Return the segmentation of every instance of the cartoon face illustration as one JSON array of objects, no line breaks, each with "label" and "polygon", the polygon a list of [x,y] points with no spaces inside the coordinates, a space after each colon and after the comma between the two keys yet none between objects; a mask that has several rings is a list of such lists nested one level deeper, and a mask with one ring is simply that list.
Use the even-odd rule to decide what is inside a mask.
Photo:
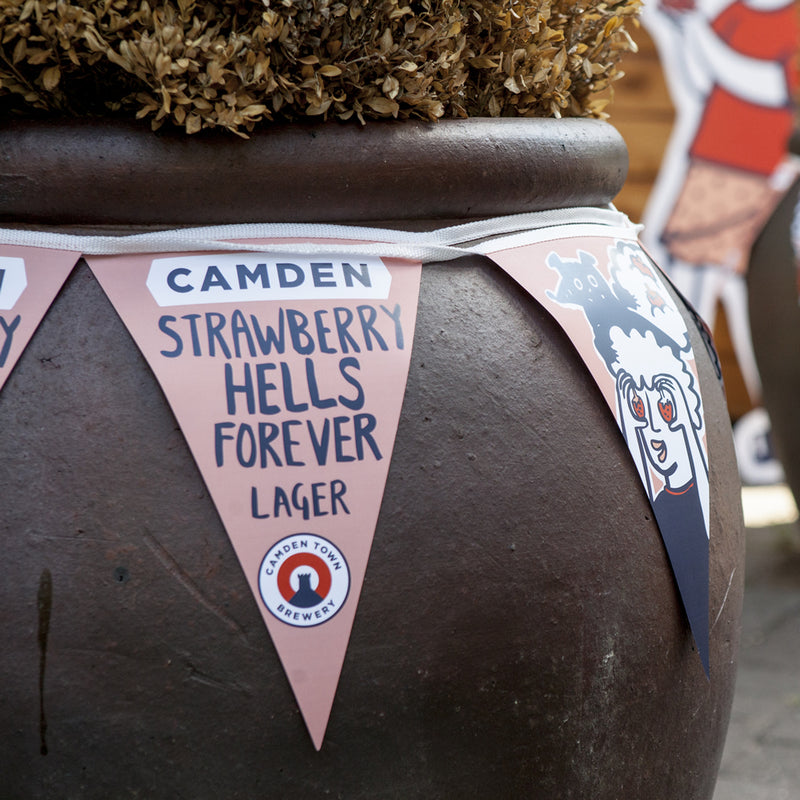
[{"label": "cartoon face illustration", "polygon": [[675,401],[670,391],[666,389],[657,380],[655,386],[636,386],[629,374],[624,374],[621,383],[622,392],[633,416],[635,426],[644,446],[644,451],[648,458],[652,467],[666,477],[672,477],[686,462],[687,453],[682,431],[672,426],[675,420]]},{"label": "cartoon face illustration", "polygon": [[[596,258],[589,253],[578,250],[576,259],[566,259],[551,252],[546,261],[561,277],[555,290],[546,292],[549,298],[563,306],[581,309],[593,333],[593,344],[616,384],[617,418],[651,499],[655,501],[663,486],[672,491],[693,484],[707,484],[707,469],[703,438],[702,402],[694,375],[689,366],[689,341],[684,321],[658,274],[636,243],[618,242],[608,248],[610,281],[600,272]],[[658,307],[647,299],[650,291],[665,301]]]},{"label": "cartoon face illustration", "polygon": [[698,410],[700,401],[691,375],[675,350],[657,343],[651,333],[634,330],[627,332],[615,327],[611,333],[612,344],[617,358],[611,365],[616,377],[619,413],[623,421],[623,429],[630,446],[636,445],[650,466],[670,488],[682,487],[696,478],[697,466],[690,442],[700,425]]}]

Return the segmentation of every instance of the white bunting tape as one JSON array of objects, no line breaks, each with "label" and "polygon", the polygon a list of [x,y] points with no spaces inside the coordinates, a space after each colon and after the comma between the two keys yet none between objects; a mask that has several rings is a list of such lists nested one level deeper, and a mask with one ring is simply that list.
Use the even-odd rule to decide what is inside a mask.
[{"label": "white bunting tape", "polygon": [[[422,232],[340,225],[287,223],[265,224],[242,224],[186,228],[136,234],[110,235],[72,235],[49,231],[8,228],[0,229],[0,244],[80,252],[86,255],[107,255],[171,252],[248,251],[271,253],[314,254],[323,249],[326,253],[359,254],[410,259],[424,262],[452,260],[480,250],[466,245],[489,238],[530,232],[562,226],[599,225],[624,230],[629,237],[640,229],[614,208],[581,207],[498,217]],[[291,240],[284,243],[255,244],[256,239]],[[348,244],[330,244],[320,240],[348,240]]]}]

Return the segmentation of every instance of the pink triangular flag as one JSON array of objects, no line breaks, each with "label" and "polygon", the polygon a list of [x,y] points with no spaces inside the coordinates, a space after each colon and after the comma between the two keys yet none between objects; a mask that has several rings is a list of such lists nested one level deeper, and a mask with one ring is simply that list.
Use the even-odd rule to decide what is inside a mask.
[{"label": "pink triangular flag", "polygon": [[89,257],[89,264],[150,364],[175,413],[232,542],[283,665],[316,749],[322,744],[348,643],[380,507],[405,389],[414,330],[421,264],[396,260],[342,255],[276,256],[244,251],[239,253]]},{"label": "pink triangular flag", "polygon": [[0,245],[0,389],[4,385],[21,354],[80,256],[81,253],[12,245]]},{"label": "pink triangular flag", "polygon": [[695,360],[684,320],[659,271],[640,246],[632,228],[617,229],[600,225],[566,225],[483,242],[481,249],[544,306],[566,332],[597,383],[619,425],[655,513],[704,670],[709,675],[709,471],[703,405]]}]

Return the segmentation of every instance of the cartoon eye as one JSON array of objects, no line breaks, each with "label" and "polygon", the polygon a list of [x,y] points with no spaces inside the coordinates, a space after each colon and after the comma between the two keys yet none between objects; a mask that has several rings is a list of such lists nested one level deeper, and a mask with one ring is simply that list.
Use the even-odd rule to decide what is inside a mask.
[{"label": "cartoon eye", "polygon": [[629,401],[632,412],[637,419],[641,420],[645,418],[645,407],[643,399],[633,390],[629,395]]},{"label": "cartoon eye", "polygon": [[661,416],[669,425],[675,419],[675,407],[672,398],[665,394],[662,395],[658,402],[658,409]]},{"label": "cartoon eye", "polygon": [[574,278],[573,283],[576,289],[581,290],[583,289],[583,283],[578,278]]},{"label": "cartoon eye", "polygon": [[598,284],[597,280],[594,275],[589,275],[588,277],[588,281],[591,286],[595,288],[598,288]]}]

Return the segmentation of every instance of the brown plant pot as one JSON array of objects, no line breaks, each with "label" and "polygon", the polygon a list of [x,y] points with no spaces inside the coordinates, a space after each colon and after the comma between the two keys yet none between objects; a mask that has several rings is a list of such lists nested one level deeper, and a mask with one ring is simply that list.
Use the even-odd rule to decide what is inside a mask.
[{"label": "brown plant pot", "polygon": [[791,238],[791,226],[800,195],[800,181],[789,191],[768,221],[752,249],[747,279],[750,321],[753,346],[762,382],[763,404],[769,415],[773,446],[783,468],[786,480],[796,499],[800,503],[800,426],[797,413],[800,388],[800,366],[797,355],[800,350],[800,306],[798,302],[798,258],[793,249]]},{"label": "brown plant pot", "polygon": [[[729,716],[742,593],[743,523],[727,411],[709,358],[687,315],[705,402],[711,470],[711,681],[703,675],[653,514],[619,430],[584,364],[555,320],[501,271],[478,256],[423,267],[418,320],[403,411],[368,570],[326,738],[320,753],[311,744],[248,586],[170,409],[143,358],[85,264],[74,270],[0,395],[3,558],[0,562],[3,796],[10,798],[254,798],[611,798],[711,799]],[[158,137],[121,127],[7,125],[0,132],[0,214],[6,224],[91,229],[252,221],[331,220],[423,229],[484,216],[609,202],[620,188],[626,168],[625,146],[612,127],[594,121],[472,120],[446,123],[276,129],[244,141]],[[39,644],[49,618],[46,660]]]}]

